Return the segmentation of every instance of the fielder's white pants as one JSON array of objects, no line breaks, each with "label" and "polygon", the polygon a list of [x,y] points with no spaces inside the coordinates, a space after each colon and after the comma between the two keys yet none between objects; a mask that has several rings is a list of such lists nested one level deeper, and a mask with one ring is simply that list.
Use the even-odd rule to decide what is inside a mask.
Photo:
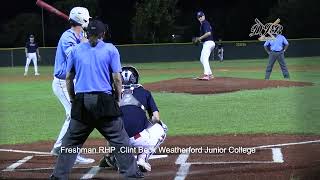
[{"label": "fielder's white pants", "polygon": [[62,145],[62,139],[66,133],[70,123],[71,115],[71,106],[69,94],[68,94],[66,85],[66,81],[55,77],[52,83],[52,88],[55,95],[56,95],[60,102],[63,106],[65,110],[66,116],[66,118],[60,132],[58,137],[54,145],[54,148],[59,147]]},{"label": "fielder's white pants", "polygon": [[27,53],[26,63],[25,68],[25,73],[29,72],[28,71],[28,70],[31,60],[33,61],[35,74],[38,74],[37,58],[37,57],[36,53]]},{"label": "fielder's white pants", "polygon": [[218,56],[220,61],[224,60],[223,59],[224,49],[222,48],[223,49],[218,49]]},{"label": "fielder's white pants", "polygon": [[153,154],[160,145],[165,140],[166,134],[164,130],[160,124],[157,123],[152,126],[146,129],[139,133],[140,135],[140,137],[136,139],[133,137],[132,136],[129,140],[130,145],[134,146],[135,147],[143,147],[144,149],[143,153],[138,155],[138,159],[141,158],[142,158],[146,161],[144,162],[148,162],[149,157]]},{"label": "fielder's white pants", "polygon": [[211,53],[213,50],[215,46],[215,45],[214,41],[206,41],[203,43],[203,47],[201,53],[200,60],[203,66],[204,70],[204,74],[207,75],[211,75],[212,73],[209,62],[209,58]]}]

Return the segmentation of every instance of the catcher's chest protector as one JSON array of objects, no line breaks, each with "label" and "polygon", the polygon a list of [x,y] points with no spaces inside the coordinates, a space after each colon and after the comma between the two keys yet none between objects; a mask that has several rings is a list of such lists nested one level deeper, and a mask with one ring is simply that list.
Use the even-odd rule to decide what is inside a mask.
[{"label": "catcher's chest protector", "polygon": [[145,107],[133,96],[133,88],[129,88],[131,89],[122,89],[122,98],[120,102],[120,107],[123,106],[133,105],[138,107],[145,111]]}]

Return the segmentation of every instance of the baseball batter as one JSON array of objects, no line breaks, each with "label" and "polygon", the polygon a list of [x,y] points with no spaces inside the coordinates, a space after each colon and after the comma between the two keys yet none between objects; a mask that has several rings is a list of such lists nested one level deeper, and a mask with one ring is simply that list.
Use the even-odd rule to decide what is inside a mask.
[{"label": "baseball batter", "polygon": [[[83,35],[83,28],[87,27],[89,22],[90,15],[87,9],[83,7],[76,7],[71,10],[69,17],[71,28],[65,31],[62,35],[58,43],[55,59],[54,70],[54,79],[52,83],[52,88],[54,93],[64,107],[66,115],[66,118],[60,132],[58,137],[51,152],[54,155],[58,155],[62,144],[62,139],[66,133],[68,129],[70,121],[70,117],[71,107],[70,98],[67,91],[66,84],[66,70],[68,61],[68,57],[73,48],[82,41],[88,41]],[[94,162],[94,159],[84,158],[79,155],[76,161],[77,163],[86,164]]]},{"label": "baseball batter", "polygon": [[213,50],[215,46],[215,42],[213,40],[212,32],[212,28],[210,24],[205,18],[205,14],[201,11],[200,10],[197,14],[197,18],[199,21],[201,25],[200,26],[200,37],[198,37],[197,36],[196,41],[203,42],[203,47],[201,53],[200,60],[203,66],[204,70],[204,74],[201,76],[196,79],[203,80],[209,80],[214,78],[210,67],[209,60],[210,55]]},{"label": "baseball batter", "polygon": [[[123,119],[125,128],[130,138],[129,141],[131,145],[138,148],[141,147],[145,150],[137,156],[137,163],[141,171],[144,172],[151,171],[151,166],[148,162],[149,158],[156,150],[165,139],[167,130],[167,127],[160,119],[159,111],[151,93],[148,90],[144,89],[142,85],[138,83],[139,77],[139,73],[134,67],[130,66],[126,66],[122,68],[122,73],[121,73],[123,81],[122,92],[122,99],[120,102],[120,108],[123,115]],[[106,155],[100,162],[100,167],[106,167],[115,166],[117,164],[112,156]],[[146,113],[148,114],[151,120],[149,121]]]},{"label": "baseball batter", "polygon": [[29,41],[27,42],[25,47],[26,61],[24,76],[27,76],[28,70],[31,60],[32,60],[34,66],[35,76],[39,76],[38,69],[37,61],[38,61],[37,57],[40,58],[40,56],[39,49],[37,44],[34,40],[34,36],[32,35],[29,36]]}]

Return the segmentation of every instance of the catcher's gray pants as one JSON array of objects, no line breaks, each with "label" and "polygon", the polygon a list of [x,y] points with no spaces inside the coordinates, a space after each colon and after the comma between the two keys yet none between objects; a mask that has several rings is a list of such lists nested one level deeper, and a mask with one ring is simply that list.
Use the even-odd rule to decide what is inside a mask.
[{"label": "catcher's gray pants", "polygon": [[[129,138],[124,128],[123,122],[120,116],[119,118],[114,118],[99,120],[95,120],[94,118],[86,119],[86,121],[82,121],[71,119],[69,127],[67,132],[63,139],[61,148],[61,152],[58,158],[53,174],[55,178],[62,179],[67,179],[76,159],[78,152],[67,152],[69,149],[76,150],[82,147],[85,141],[92,131],[96,128],[109,142],[111,146],[115,148],[115,150],[113,153],[119,164],[120,173],[127,177],[134,176],[139,170],[134,157],[132,153],[119,153],[121,147],[129,147]],[[96,95],[88,95],[94,98],[86,98],[87,95],[85,95],[86,100],[84,101],[84,105],[94,106],[97,102],[89,102],[98,100],[94,96]]]},{"label": "catcher's gray pants", "polygon": [[284,78],[290,78],[288,70],[284,57],[284,52],[282,51],[279,52],[271,51],[269,55],[269,63],[266,69],[265,79],[269,79],[275,62],[277,59],[278,61],[283,74]]}]

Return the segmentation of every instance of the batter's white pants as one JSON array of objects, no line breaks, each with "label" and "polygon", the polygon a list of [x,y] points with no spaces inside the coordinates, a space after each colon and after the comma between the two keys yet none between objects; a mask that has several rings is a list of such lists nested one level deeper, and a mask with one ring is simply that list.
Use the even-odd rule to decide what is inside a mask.
[{"label": "batter's white pants", "polygon": [[62,139],[66,133],[70,123],[71,115],[71,106],[69,94],[68,94],[66,85],[66,81],[55,77],[52,83],[52,88],[54,93],[57,97],[63,106],[65,110],[66,116],[66,118],[60,132],[58,137],[54,145],[54,148],[59,147],[62,145]]},{"label": "batter's white pants", "polygon": [[27,75],[28,71],[28,70],[31,60],[33,61],[35,74],[38,74],[37,58],[37,57],[36,53],[27,53],[26,63],[25,68],[25,72]]},{"label": "batter's white pants", "polygon": [[200,60],[203,66],[204,70],[204,74],[207,75],[211,75],[212,73],[209,62],[209,58],[211,53],[213,50],[215,46],[215,45],[214,41],[206,41],[203,43],[203,47],[201,53]]},{"label": "batter's white pants", "polygon": [[157,123],[152,126],[146,129],[139,133],[140,135],[140,137],[136,139],[133,137],[132,136],[129,140],[130,145],[131,145],[137,148],[142,147],[144,148],[144,152],[138,155],[138,159],[143,158],[145,162],[148,162],[149,157],[153,154],[160,145],[165,140],[166,134],[164,130],[160,124]]}]

